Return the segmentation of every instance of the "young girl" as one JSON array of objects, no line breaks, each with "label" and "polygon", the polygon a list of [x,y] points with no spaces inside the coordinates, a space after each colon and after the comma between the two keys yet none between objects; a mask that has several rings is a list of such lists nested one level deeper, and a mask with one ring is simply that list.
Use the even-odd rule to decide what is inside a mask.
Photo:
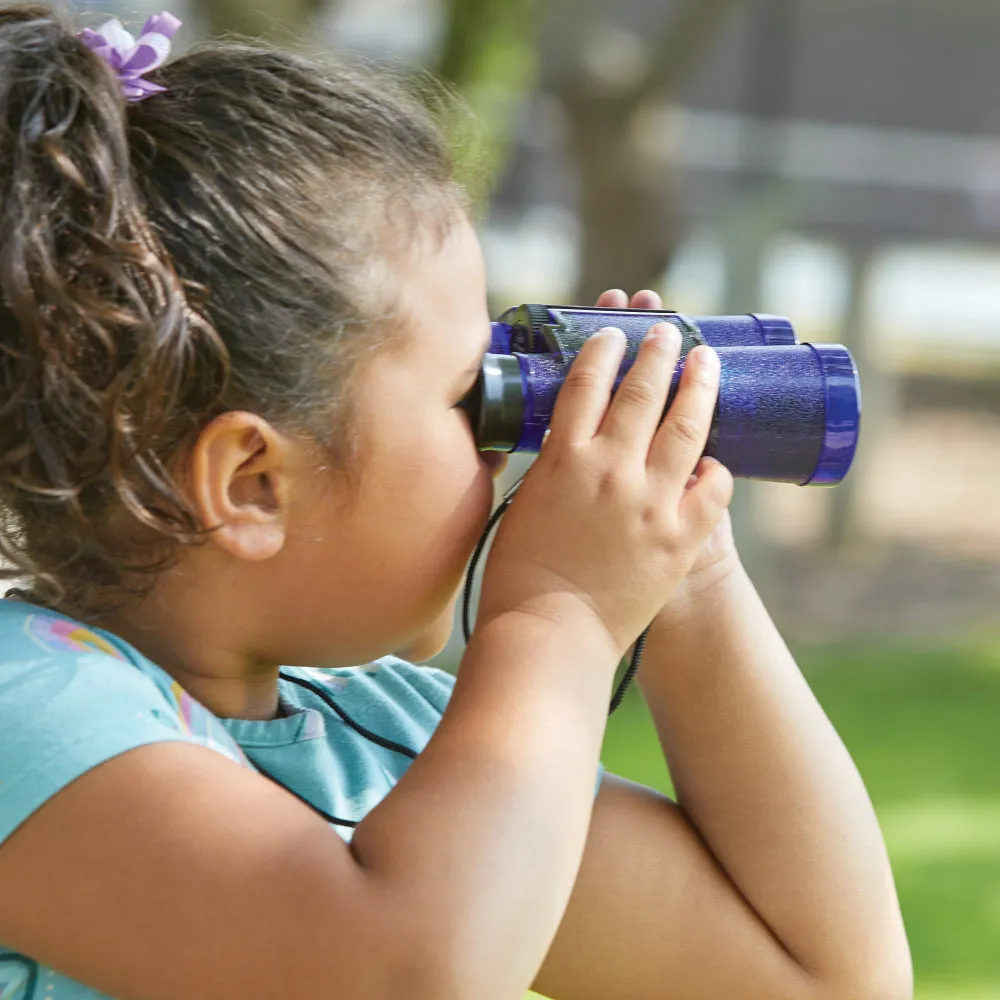
[{"label": "young girl", "polygon": [[[514,1000],[530,987],[559,1000],[702,998],[706,1000],[902,1000],[912,993],[907,948],[882,839],[861,781],[742,571],[724,516],[732,481],[719,464],[700,460],[717,395],[718,361],[708,348],[692,353],[677,400],[658,428],[679,346],[669,327],[654,327],[626,383],[608,403],[624,340],[611,331],[589,340],[561,394],[548,442],[503,524],[486,569],[479,622],[457,678],[409,665],[444,645],[461,574],[492,504],[491,464],[478,452],[460,401],[473,383],[489,334],[481,253],[440,137],[421,110],[383,81],[278,52],[230,45],[203,48],[158,69],[176,21],[157,18],[136,50],[114,29],[78,37],[44,6],[0,10],[0,374],[0,504],[4,553],[20,588],[0,604],[0,990],[2,1000],[328,998],[351,1000]],[[599,771],[598,757],[616,663],[646,625],[656,620],[639,678],[679,792],[678,803]],[[617,290],[602,305],[629,304]],[[660,305],[646,292],[632,306]]]}]

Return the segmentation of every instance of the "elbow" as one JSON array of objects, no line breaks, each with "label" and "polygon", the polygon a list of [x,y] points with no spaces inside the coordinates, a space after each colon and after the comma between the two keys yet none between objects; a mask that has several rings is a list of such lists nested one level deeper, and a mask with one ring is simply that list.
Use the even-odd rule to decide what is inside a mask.
[{"label": "elbow", "polygon": [[902,934],[894,955],[887,954],[883,962],[879,963],[869,977],[866,986],[866,992],[858,993],[858,1000],[914,1000],[914,975],[912,961],[905,934]]},{"label": "elbow", "polygon": [[914,1000],[914,978],[912,964],[907,953],[905,960],[887,960],[866,972],[860,971],[848,984],[840,984],[820,991],[816,1000]]},{"label": "elbow", "polygon": [[413,927],[406,946],[397,950],[390,984],[385,993],[385,1000],[404,997],[408,1000],[507,1000],[524,997],[538,968],[527,955],[512,953],[484,935],[471,935],[465,921],[457,927],[442,919],[424,919],[420,928]]},{"label": "elbow", "polygon": [[494,1000],[524,996],[530,987],[530,982],[517,982],[518,977],[511,970],[489,962],[480,964],[472,962],[465,956],[457,955],[439,938],[425,948],[421,954],[413,954],[408,965],[397,967],[393,988],[388,991],[387,1000],[405,997],[409,1000]]},{"label": "elbow", "polygon": [[422,934],[414,934],[406,943],[398,939],[391,959],[383,968],[384,976],[380,984],[383,988],[378,994],[381,1000],[393,1000],[403,996],[410,1000],[452,1000],[462,995],[456,988],[460,978],[460,970],[456,963],[449,961],[448,949],[426,932]]},{"label": "elbow", "polygon": [[400,997],[415,1000],[490,1000],[497,996],[521,996],[526,991],[497,993],[495,988],[507,979],[506,970],[493,968],[494,976],[490,974],[491,966],[490,956],[474,946],[460,933],[450,933],[449,922],[444,914],[425,914],[421,920],[403,919],[396,922],[396,945],[391,960],[384,966],[379,997],[383,1000],[396,1000]]},{"label": "elbow", "polygon": [[866,996],[872,1000],[914,1000],[914,976],[911,962],[907,959],[906,963],[900,963],[899,967],[885,972],[879,979],[873,980]]},{"label": "elbow", "polygon": [[[391,983],[384,994],[385,1000],[396,1000],[402,996],[410,1000],[485,1000],[495,995],[481,970],[471,970],[462,962],[448,962],[440,953],[440,948],[429,947],[424,954],[415,956],[405,965],[397,964]],[[525,990],[519,990],[518,996],[524,995]]]},{"label": "elbow", "polygon": [[839,967],[839,973],[832,973],[823,981],[826,988],[816,990],[816,1000],[914,1000],[914,974],[911,954],[903,920],[897,909],[891,922],[882,929],[854,939],[841,955],[842,963]]},{"label": "elbow", "polygon": [[426,947],[403,954],[398,950],[384,969],[379,983],[380,989],[373,995],[382,1000],[395,1000],[400,997],[405,997],[409,1000],[451,1000],[459,995],[455,991],[456,975],[437,950],[429,942]]}]

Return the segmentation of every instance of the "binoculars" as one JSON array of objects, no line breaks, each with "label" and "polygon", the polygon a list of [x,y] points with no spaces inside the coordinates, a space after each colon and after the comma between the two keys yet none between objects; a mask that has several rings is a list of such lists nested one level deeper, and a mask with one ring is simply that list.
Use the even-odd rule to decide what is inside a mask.
[{"label": "binoculars", "polygon": [[481,451],[537,453],[541,447],[558,391],[583,343],[603,327],[623,329],[628,344],[615,387],[627,373],[649,328],[664,321],[674,324],[682,335],[681,361],[674,376],[667,407],[673,401],[687,354],[697,345],[707,344],[717,350],[721,363],[720,393],[705,454],[723,462],[736,477],[815,486],[836,485],[847,475],[855,454],[860,426],[860,384],[856,365],[849,351],[841,345],[800,344],[788,319],[767,315],[688,317],[677,312],[528,304],[509,309],[492,326],[491,350],[484,357],[478,382],[463,402]]}]

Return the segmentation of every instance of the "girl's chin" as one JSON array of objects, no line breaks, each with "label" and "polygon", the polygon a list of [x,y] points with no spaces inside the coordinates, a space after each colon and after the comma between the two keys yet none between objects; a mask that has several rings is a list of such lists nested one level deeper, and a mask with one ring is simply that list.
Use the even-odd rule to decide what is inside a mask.
[{"label": "girl's chin", "polygon": [[399,650],[394,653],[395,656],[410,663],[418,664],[427,662],[445,649],[446,642],[434,643],[419,644]]},{"label": "girl's chin", "polygon": [[404,646],[395,651],[395,655],[405,660],[416,663],[424,662],[443,652],[450,638],[454,627],[454,601],[452,601],[441,615],[421,633]]}]

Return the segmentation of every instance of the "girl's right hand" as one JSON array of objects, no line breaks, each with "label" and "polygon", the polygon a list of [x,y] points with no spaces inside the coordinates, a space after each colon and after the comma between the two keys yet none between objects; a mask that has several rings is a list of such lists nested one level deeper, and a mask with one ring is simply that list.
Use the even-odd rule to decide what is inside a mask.
[{"label": "girl's right hand", "polygon": [[732,496],[732,476],[720,463],[703,457],[718,394],[720,361],[711,347],[697,347],[688,356],[677,396],[661,423],[680,349],[680,335],[673,325],[662,323],[650,330],[632,367],[609,404],[609,398],[626,347],[620,330],[604,329],[587,341],[567,376],[555,406],[546,443],[504,519],[489,558],[479,613],[480,623],[509,612],[529,613],[577,630],[596,626],[609,636],[620,656],[667,602],[726,509]]}]

